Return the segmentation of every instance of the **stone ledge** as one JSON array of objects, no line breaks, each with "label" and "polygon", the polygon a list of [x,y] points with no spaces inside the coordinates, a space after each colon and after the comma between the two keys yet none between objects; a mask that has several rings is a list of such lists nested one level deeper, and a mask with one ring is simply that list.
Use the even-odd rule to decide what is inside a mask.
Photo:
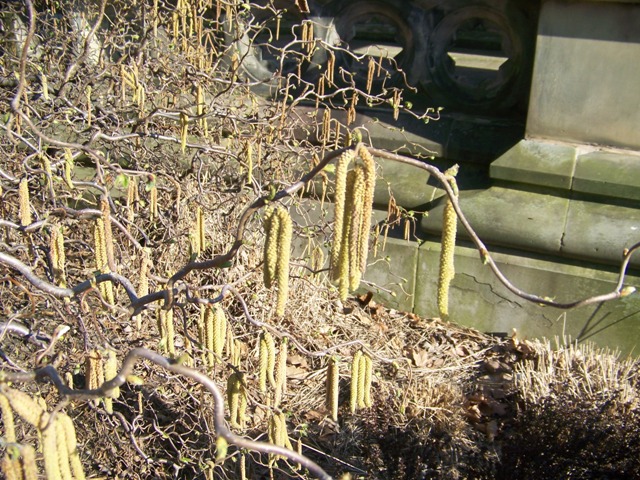
[{"label": "stone ledge", "polygon": [[[550,337],[568,335],[575,339],[595,341],[598,345],[620,350],[625,354],[637,351],[640,344],[640,293],[601,305],[595,305],[567,311],[541,306],[520,299],[503,287],[487,266],[482,263],[476,249],[461,239],[455,249],[456,275],[452,283],[450,298],[451,321],[487,332],[509,333],[516,327],[522,337]],[[383,236],[378,238],[377,257],[370,253],[369,264],[359,292],[372,291],[377,301],[382,301],[389,307],[429,316],[437,316],[437,289],[440,247],[438,236],[419,242],[390,237],[386,241],[386,248],[382,250]],[[554,297],[559,301],[570,301],[613,290],[617,280],[616,268],[582,261],[562,260],[557,257],[528,253],[515,249],[490,247],[491,254],[507,278],[517,287],[535,294]],[[306,199],[299,208],[291,210],[296,222],[303,226],[320,224],[332,220],[332,204]],[[296,237],[294,244],[294,258],[308,254],[309,243],[307,237]],[[639,271],[633,271],[624,284],[640,287]],[[376,221],[383,219],[386,212],[378,210],[373,213]]]},{"label": "stone ledge", "polygon": [[541,139],[524,139],[490,165],[490,174],[492,179],[513,183],[555,188],[569,192],[630,200],[640,200],[640,155],[636,152],[601,148],[597,149],[585,146],[548,141]]},{"label": "stone ledge", "polygon": [[576,159],[576,147],[565,144],[546,142],[535,140],[522,140],[503,155],[493,162],[490,167],[491,178],[504,181],[570,190]]},{"label": "stone ledge", "polygon": [[576,192],[633,200],[640,200],[640,154],[600,151],[594,151],[577,157],[575,172],[573,178],[572,190]]},{"label": "stone ledge", "polygon": [[[549,195],[541,195],[528,192],[497,187],[484,190],[460,192],[460,205],[471,226],[485,243],[556,255],[560,254],[564,222],[569,200]],[[444,202],[442,200],[436,207],[429,211],[429,215],[423,218],[421,224],[422,230],[431,234],[440,235]],[[461,238],[469,238],[460,223],[458,231]]]},{"label": "stone ledge", "polygon": [[[510,333],[515,327],[521,337],[549,338],[568,336],[581,341],[592,341],[602,347],[606,346],[623,353],[636,355],[640,341],[640,295],[636,294],[615,301],[568,310],[545,307],[524,300],[513,294],[499,282],[489,268],[480,261],[477,250],[466,246],[457,246],[455,252],[456,274],[451,284],[449,304],[450,321],[475,328],[485,332]],[[582,263],[561,263],[554,259],[535,258],[524,256],[520,252],[506,251],[492,254],[500,269],[515,286],[531,293],[553,297],[559,301],[571,301],[611,291],[615,287],[617,275],[598,266]],[[440,246],[438,242],[428,241],[421,245],[418,256],[418,269],[416,276],[415,313],[428,316],[437,315],[437,284]],[[625,285],[639,286],[640,282],[639,276],[628,276]]]},{"label": "stone ledge", "polygon": [[[622,251],[640,240],[640,217],[638,209],[569,199],[557,196],[493,186],[485,190],[460,192],[460,203],[465,215],[482,240],[488,244],[561,257],[587,260],[598,263],[616,266],[620,263]],[[421,229],[429,234],[440,235],[444,204],[442,200],[421,222]],[[640,259],[637,255],[632,259],[631,266],[640,267]],[[459,223],[459,234],[461,238],[469,238]]]}]

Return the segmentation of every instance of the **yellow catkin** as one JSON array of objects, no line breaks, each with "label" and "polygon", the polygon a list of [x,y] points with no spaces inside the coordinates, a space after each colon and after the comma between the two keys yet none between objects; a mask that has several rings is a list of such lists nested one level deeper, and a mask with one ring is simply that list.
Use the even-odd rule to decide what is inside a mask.
[{"label": "yellow catkin", "polygon": [[151,252],[149,248],[145,247],[140,257],[139,281],[138,286],[137,293],[140,298],[149,294],[149,272],[151,265],[151,261],[150,256]]},{"label": "yellow catkin", "polygon": [[347,200],[349,207],[350,216],[349,223],[348,251],[349,259],[349,290],[355,290],[359,287],[361,276],[360,262],[361,246],[360,237],[363,212],[364,196],[365,190],[364,169],[362,165],[358,164],[354,170],[354,174],[353,187],[351,191],[352,198]]},{"label": "yellow catkin", "polygon": [[2,420],[4,425],[4,438],[7,443],[15,443],[16,441],[15,428],[13,412],[9,403],[8,399],[2,394],[0,394],[0,412],[2,416]]},{"label": "yellow catkin", "polygon": [[247,408],[247,393],[246,389],[244,385],[241,380],[240,388],[240,392],[239,403],[236,422],[239,428],[244,429],[246,422],[247,418],[246,414]]},{"label": "yellow catkin", "polygon": [[[116,352],[108,348],[105,352],[105,359],[104,370],[105,382],[113,379],[117,376],[118,372],[118,363],[117,359]],[[112,398],[118,398],[120,395],[120,388],[116,387],[110,391],[108,396]]]},{"label": "yellow catkin", "polygon": [[275,387],[274,368],[275,370],[275,346],[273,338],[270,333],[265,331],[260,335],[259,354],[259,384],[261,392],[266,392],[267,388],[267,380],[272,387]]},{"label": "yellow catkin", "polygon": [[242,359],[242,342],[238,340],[234,340],[233,343],[233,353],[229,356],[231,356],[231,362],[233,366],[239,367],[241,359]]},{"label": "yellow catkin", "polygon": [[276,413],[273,413],[268,422],[268,438],[269,442],[277,445],[278,438],[280,437],[280,430],[279,432],[280,426],[279,419]]},{"label": "yellow catkin", "polygon": [[353,414],[358,406],[358,400],[359,394],[358,390],[360,383],[359,374],[360,360],[362,356],[362,352],[359,350],[355,352],[352,362],[351,371],[350,401],[350,410]]},{"label": "yellow catkin", "polygon": [[[293,450],[292,445],[288,436],[286,420],[284,413],[280,412],[281,413],[273,413],[269,421],[268,432],[269,441],[275,445]],[[280,458],[280,456],[276,456],[271,459],[272,462]]]},{"label": "yellow catkin", "polygon": [[88,127],[89,126],[91,126],[92,122],[92,108],[91,97],[92,89],[91,85],[87,85],[85,89],[85,94],[87,105],[87,113],[86,118]]},{"label": "yellow catkin", "polygon": [[108,265],[115,265],[114,248],[114,243],[111,222],[111,215],[109,203],[107,198],[102,198],[100,202],[100,207],[104,224],[104,238],[105,248],[107,259]]},{"label": "yellow catkin", "polygon": [[53,423],[49,428],[55,429],[56,446],[56,450],[58,457],[58,464],[61,475],[64,480],[72,480],[72,475],[66,440],[65,427],[60,423],[59,416],[63,414],[58,414],[53,421]]},{"label": "yellow catkin", "polygon": [[360,356],[358,363],[358,375],[357,398],[357,408],[363,408],[366,406],[364,401],[365,395],[366,372],[367,368],[367,364],[366,359],[368,355],[364,354]]},{"label": "yellow catkin", "polygon": [[60,465],[56,431],[55,422],[49,422],[48,427],[41,431],[42,435],[42,451],[44,459],[45,471],[47,480],[64,480],[60,469]]},{"label": "yellow catkin", "polygon": [[309,54],[313,53],[315,43],[314,34],[314,26],[313,22],[309,22],[309,26],[307,32],[307,40],[306,38],[307,44],[307,50]]},{"label": "yellow catkin", "polygon": [[[149,294],[149,272],[152,264],[150,256],[152,251],[147,247],[144,247],[140,256],[140,265],[138,279],[137,295],[141,298]],[[139,314],[134,317],[136,322],[136,328],[139,332],[142,327],[142,314]]]},{"label": "yellow catkin", "polygon": [[310,267],[313,272],[317,272],[324,267],[325,257],[324,250],[320,246],[316,245],[313,249],[311,253],[310,260]]},{"label": "yellow catkin", "polygon": [[301,40],[303,43],[307,42],[308,35],[309,21],[308,23],[305,19],[302,23],[301,28],[302,26],[301,35]]},{"label": "yellow catkin", "polygon": [[23,178],[19,184],[19,212],[21,225],[24,227],[30,225],[32,221],[30,206],[30,199],[29,195],[28,182],[27,178]]},{"label": "yellow catkin", "polygon": [[341,247],[337,264],[338,276],[337,282],[338,284],[339,297],[343,301],[347,299],[350,283],[350,256],[353,246],[350,241],[352,239],[351,232],[352,221],[355,216],[351,214],[354,208],[354,191],[356,180],[356,172],[352,170],[347,173],[347,182],[345,196],[344,214],[343,218]]},{"label": "yellow catkin", "polygon": [[127,198],[126,202],[127,210],[127,220],[132,223],[134,222],[135,218],[135,206],[137,199],[137,182],[135,178],[130,178],[128,182],[127,189]]},{"label": "yellow catkin", "polygon": [[[104,368],[102,356],[98,350],[92,350],[87,355],[85,362],[85,366],[86,384],[89,389],[93,390],[101,387],[104,382]],[[101,399],[97,399],[93,401],[97,405]]]},{"label": "yellow catkin", "polygon": [[96,267],[98,271],[103,272],[108,268],[106,252],[106,247],[104,239],[104,222],[102,217],[97,218],[94,226],[94,243],[95,247]]},{"label": "yellow catkin", "polygon": [[47,415],[42,407],[29,395],[21,391],[5,387],[1,390],[3,394],[13,410],[18,416],[33,426],[39,427],[42,421],[46,421]]},{"label": "yellow catkin", "polygon": [[290,255],[292,236],[292,220],[287,210],[283,209],[278,209],[278,215],[280,219],[280,226],[277,247],[277,255],[276,272],[278,287],[278,291],[276,309],[276,315],[280,316],[284,315],[289,289],[289,269]]},{"label": "yellow catkin", "polygon": [[181,112],[180,115],[180,137],[181,149],[182,153],[185,153],[187,144],[188,126],[188,118],[186,114]]},{"label": "yellow catkin", "polygon": [[334,148],[337,149],[340,147],[341,131],[341,125],[343,125],[339,122],[335,122],[335,130],[334,137],[335,135],[334,142]]},{"label": "yellow catkin", "polygon": [[451,201],[447,199],[444,209],[443,216],[443,226],[440,257],[439,279],[438,283],[437,298],[439,314],[441,318],[446,319],[449,315],[448,301],[450,284],[455,274],[454,263],[454,254],[457,225],[457,217]]},{"label": "yellow catkin", "polygon": [[74,186],[71,175],[74,167],[74,162],[72,153],[69,148],[64,148],[64,172],[63,176],[66,184],[69,189],[74,189]]},{"label": "yellow catkin", "polygon": [[331,357],[328,362],[327,370],[326,393],[326,405],[330,413],[332,419],[336,422],[338,421],[339,379],[339,367],[337,359],[335,357]]},{"label": "yellow catkin", "polygon": [[51,230],[50,245],[51,258],[54,272],[54,279],[57,285],[62,286],[66,286],[66,280],[65,267],[66,257],[64,247],[64,237],[61,228],[58,226],[53,226]]},{"label": "yellow catkin", "polygon": [[288,340],[285,336],[280,343],[278,354],[276,359],[275,374],[274,406],[277,408],[282,400],[282,396],[286,393],[286,375],[287,369],[286,365],[288,352]]},{"label": "yellow catkin", "polygon": [[327,74],[323,74],[318,80],[316,92],[317,92],[316,97],[316,101],[315,108],[318,109],[319,107],[321,98],[324,96],[325,92],[325,75]]},{"label": "yellow catkin", "polygon": [[204,344],[206,351],[206,362],[209,367],[213,366],[215,362],[214,346],[215,328],[215,316],[214,311],[212,306],[207,305],[205,309],[204,316]]},{"label": "yellow catkin", "polygon": [[150,194],[149,206],[150,218],[152,221],[158,216],[157,193],[157,187],[154,182],[149,192]]},{"label": "yellow catkin", "polygon": [[245,480],[247,479],[246,460],[246,456],[244,453],[240,455],[240,463],[239,467],[240,473],[240,480]]},{"label": "yellow catkin", "polygon": [[230,423],[233,428],[244,428],[246,421],[247,393],[243,383],[242,373],[236,372],[229,376],[227,384],[227,400],[229,404],[230,416]]},{"label": "yellow catkin", "polygon": [[164,321],[164,331],[166,332],[167,350],[171,355],[175,355],[176,352],[175,347],[175,338],[174,327],[173,310],[171,309],[166,311],[165,310]]},{"label": "yellow catkin", "polygon": [[240,390],[241,382],[238,377],[238,373],[233,372],[229,377],[227,381],[227,401],[230,414],[230,423],[232,427],[237,427],[237,421],[240,397]]},{"label": "yellow catkin", "polygon": [[345,210],[346,191],[348,166],[354,156],[353,150],[348,150],[341,155],[336,164],[335,183],[334,214],[334,239],[331,252],[331,260],[332,278],[334,281],[340,278],[340,256],[342,248],[343,231],[343,226]]},{"label": "yellow catkin", "polygon": [[203,251],[206,247],[206,234],[205,225],[204,214],[200,206],[198,206],[196,216],[197,214],[197,231],[199,247],[199,253]]},{"label": "yellow catkin", "polygon": [[263,222],[266,235],[264,249],[264,275],[263,273],[264,283],[266,288],[271,288],[272,284],[276,277],[276,273],[278,256],[278,246],[280,223],[280,219],[274,208],[267,208],[264,217]]},{"label": "yellow catkin", "polygon": [[322,126],[321,139],[324,145],[329,141],[329,139],[331,132],[330,128],[331,114],[331,110],[327,108],[323,111]]},{"label": "yellow catkin", "polygon": [[[95,246],[96,266],[97,270],[102,273],[107,273],[110,271],[108,265],[107,250],[105,238],[105,224],[103,218],[99,216],[96,220],[94,228],[94,238]],[[104,300],[108,303],[112,305],[115,303],[115,299],[113,290],[113,286],[110,281],[106,281],[99,284],[99,290]]]},{"label": "yellow catkin", "polygon": [[266,342],[262,334],[259,339],[259,388],[262,393],[267,392],[267,381],[268,373],[267,375],[268,363],[268,354]]},{"label": "yellow catkin", "polygon": [[2,477],[6,480],[23,480],[23,473],[22,468],[20,462],[18,458],[14,458],[11,453],[11,449],[7,449],[7,451],[2,458],[1,469],[4,476]]},{"label": "yellow catkin", "polygon": [[232,365],[237,367],[240,366],[233,363],[238,355],[236,351],[236,342],[233,330],[230,324],[227,322],[226,342],[225,346],[227,353],[228,358]]},{"label": "yellow catkin", "polygon": [[205,321],[207,306],[200,304],[199,307],[199,316],[197,321],[198,337],[202,350],[203,348],[202,358],[205,364],[207,364],[206,352],[203,351],[206,347],[206,334]]},{"label": "yellow catkin", "polygon": [[361,225],[360,226],[360,251],[359,255],[360,263],[360,272],[364,274],[367,264],[369,245],[369,236],[371,228],[371,222],[375,189],[376,179],[375,162],[368,150],[363,144],[359,144],[357,151],[358,156],[361,158],[364,169],[364,194]]},{"label": "yellow catkin", "polygon": [[393,93],[393,98],[392,102],[393,110],[393,119],[398,121],[400,109],[401,96],[400,91],[396,89]]},{"label": "yellow catkin", "polygon": [[[347,116],[346,123],[347,121],[347,126],[351,125],[356,119],[356,107],[359,100],[359,95],[356,93],[354,93],[351,99],[351,101],[347,110]],[[348,144],[349,146],[349,142],[345,142],[347,146]]]},{"label": "yellow catkin", "polygon": [[374,57],[369,56],[368,63],[368,70],[367,75],[366,90],[367,94],[370,94],[372,88],[375,71],[376,61],[372,58]]},{"label": "yellow catkin", "polygon": [[53,191],[53,178],[51,164],[50,160],[46,154],[42,154],[41,159],[45,173],[45,180],[50,190]]},{"label": "yellow catkin", "polygon": [[371,357],[368,355],[363,355],[365,362],[364,392],[363,403],[364,401],[364,407],[372,407],[371,388],[372,384],[373,364]]},{"label": "yellow catkin", "polygon": [[266,344],[267,352],[267,361],[268,359],[267,368],[267,374],[269,383],[273,389],[276,385],[275,378],[275,365],[276,357],[275,344],[274,340],[272,336],[269,332],[264,332],[264,336]]},{"label": "yellow catkin", "polygon": [[[38,476],[36,461],[36,455],[35,448],[30,445],[22,445],[20,448],[22,458],[21,460],[22,466],[23,480],[37,480]],[[76,478],[81,479],[77,475]],[[83,476],[81,480],[85,480]]]},{"label": "yellow catkin", "polygon": [[74,388],[73,375],[73,373],[69,371],[68,371],[64,373],[65,382],[66,386],[72,389]]},{"label": "yellow catkin", "polygon": [[326,73],[326,78],[331,86],[334,82],[335,60],[335,54],[330,50],[328,51],[329,55],[327,62]]},{"label": "yellow catkin", "polygon": [[282,427],[282,432],[281,436],[282,446],[289,449],[289,450],[293,450],[293,447],[289,438],[287,426],[285,414],[282,412],[279,413],[280,420]]},{"label": "yellow catkin", "polygon": [[77,480],[84,480],[85,476],[77,447],[77,441],[75,429],[72,419],[67,414],[59,414],[57,421],[63,428],[65,437],[66,447],[73,477]]},{"label": "yellow catkin", "polygon": [[221,357],[223,352],[226,341],[227,327],[227,318],[224,312],[220,306],[216,305],[214,311],[213,346],[213,350],[217,358]]},{"label": "yellow catkin", "polygon": [[246,152],[247,174],[247,184],[253,184],[253,170],[254,166],[253,153],[253,145],[251,141],[247,141],[245,150]]},{"label": "yellow catkin", "polygon": [[277,425],[276,436],[275,441],[277,445],[284,447],[285,445],[285,438],[287,434],[286,427],[286,422],[284,418],[284,414],[278,413],[274,415]]}]

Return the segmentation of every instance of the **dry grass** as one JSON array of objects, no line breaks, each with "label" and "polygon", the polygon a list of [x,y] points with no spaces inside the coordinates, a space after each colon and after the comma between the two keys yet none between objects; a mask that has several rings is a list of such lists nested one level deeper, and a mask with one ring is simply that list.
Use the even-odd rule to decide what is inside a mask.
[{"label": "dry grass", "polygon": [[[332,230],[327,212],[312,212],[296,198],[281,202],[295,212],[294,236],[303,247],[292,259],[289,300],[284,317],[273,316],[277,293],[263,286],[261,261],[264,236],[259,215],[250,220],[242,249],[226,268],[191,272],[183,281],[190,294],[215,299],[225,284],[236,287],[251,317],[292,338],[287,365],[287,390],[278,409],[258,385],[260,329],[250,322],[237,296],[221,300],[240,350],[240,364],[233,366],[228,350],[212,368],[203,361],[204,349],[198,338],[199,309],[180,295],[174,309],[176,356],[210,376],[223,391],[234,368],[243,373],[248,394],[247,422],[240,435],[265,441],[269,416],[284,412],[291,442],[333,475],[365,479],[554,478],[632,477],[640,471],[637,362],[592,347],[496,338],[451,324],[385,308],[364,295],[341,302],[336,288],[328,283],[326,271],[310,273],[311,253],[317,245],[327,250]],[[93,218],[52,214],[57,207],[96,208],[101,188],[113,199],[112,215],[125,223],[131,238],[114,228],[115,258],[120,273],[138,285],[143,252],[131,239],[151,249],[150,292],[165,289],[167,278],[188,263],[197,206],[204,210],[207,238],[201,260],[229,250],[242,209],[259,196],[292,183],[326,149],[292,137],[301,122],[282,101],[270,106],[235,79],[220,55],[214,68],[194,74],[193,49],[174,48],[168,55],[159,54],[154,42],[134,43],[138,7],[120,1],[111,31],[100,32],[122,56],[119,64],[81,64],[60,96],[46,101],[38,94],[40,73],[47,73],[50,85],[60,84],[68,61],[60,62],[60,51],[73,60],[72,42],[53,14],[41,16],[39,27],[57,37],[38,46],[43,55],[28,62],[24,109],[44,134],[101,150],[99,170],[76,146],[75,190],[59,179],[65,155],[24,125],[20,133],[28,142],[0,137],[2,196],[0,215],[11,222],[19,219],[18,182],[29,176],[32,214],[62,227],[65,235],[67,285],[77,285],[94,275]],[[72,416],[78,432],[80,455],[89,478],[184,479],[240,478],[241,464],[246,464],[248,478],[308,478],[294,465],[230,446],[226,459],[216,464],[211,398],[200,385],[144,362],[135,367],[143,385],[125,384],[111,414],[90,402],[66,403],[49,384],[24,384],[20,388],[44,399],[50,411],[59,406]],[[3,371],[14,372],[52,365],[78,389],[86,386],[84,367],[86,352],[109,345],[121,359],[134,347],[165,351],[155,315],[162,305],[155,303],[137,319],[130,318],[126,293],[116,288],[116,306],[107,308],[94,290],[69,303],[37,291],[13,270],[0,265],[0,304],[3,316],[23,323],[33,331],[50,335],[63,324],[72,327],[51,351],[6,332],[0,338]],[[35,275],[51,281],[49,224],[28,232],[2,226],[0,248],[32,267]],[[373,406],[350,413],[350,363],[355,351],[363,347],[373,359]],[[325,379],[329,355],[339,358],[339,422],[333,422],[325,403]],[[121,67],[136,68],[146,87],[146,108],[135,103],[130,85],[121,100]],[[213,98],[205,137],[201,119],[193,117],[195,79]],[[117,180],[123,172],[140,182],[134,222],[127,223],[126,189]],[[256,156],[251,183],[247,181],[246,143],[260,139],[263,157]],[[40,155],[51,155],[55,182],[46,190]],[[177,148],[187,125],[178,126],[186,111],[192,113],[188,139],[199,147]],[[17,420],[20,442],[37,444],[36,432]],[[10,81],[0,92],[0,103],[8,113],[15,91]],[[152,220],[147,210],[153,185],[158,191],[158,216]],[[7,52],[2,68],[17,74],[19,55]],[[161,9],[161,28],[173,23],[173,7]],[[91,126],[87,125],[86,85],[92,85]],[[118,140],[91,139],[97,132],[124,137]],[[79,185],[81,167],[92,184]],[[167,111],[142,120],[154,107]],[[311,137],[318,124],[301,133]]]}]

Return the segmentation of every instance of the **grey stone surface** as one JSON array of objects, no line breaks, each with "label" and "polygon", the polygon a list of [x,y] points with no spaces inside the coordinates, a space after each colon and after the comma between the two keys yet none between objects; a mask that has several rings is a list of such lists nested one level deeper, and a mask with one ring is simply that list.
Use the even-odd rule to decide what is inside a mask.
[{"label": "grey stone surface", "polygon": [[[487,332],[510,333],[512,328],[518,329],[520,335],[530,338],[537,338],[567,335],[580,340],[590,340],[601,346],[620,349],[625,354],[640,349],[640,294],[636,293],[624,299],[567,311],[537,305],[521,299],[506,289],[497,279],[487,266],[483,265],[476,250],[466,244],[456,247],[456,275],[452,284],[450,300],[451,321]],[[428,316],[437,316],[437,286],[440,245],[436,237],[428,236],[429,240],[422,243],[389,237],[383,250],[380,236],[377,255],[370,251],[369,265],[359,292],[373,291],[377,300],[392,308]],[[554,298],[559,301],[571,301],[612,290],[617,280],[615,268],[599,266],[587,262],[561,261],[556,257],[524,255],[520,249],[493,253],[496,249],[489,247],[503,272],[515,286],[528,292]],[[297,223],[308,227],[307,234],[318,228],[317,233],[322,236],[322,225],[332,220],[332,204],[326,204],[321,208],[319,202],[306,201],[292,212]],[[294,257],[300,258],[308,244],[307,237],[297,237],[294,242],[295,248]],[[637,272],[624,283],[640,288],[640,277]],[[385,217],[386,211],[374,211],[374,219],[378,221]]]},{"label": "grey stone surface", "polygon": [[436,187],[429,185],[428,183],[430,175],[427,171],[408,165],[390,161],[379,158],[375,158],[378,165],[378,174],[375,193],[375,204],[381,208],[386,208],[392,194],[398,205],[411,209],[432,201],[436,193]]},{"label": "grey stone surface", "polygon": [[[450,321],[488,332],[509,333],[516,327],[520,336],[552,339],[556,336],[569,336],[575,339],[592,341],[599,345],[621,350],[624,354],[637,353],[640,342],[640,295],[634,294],[626,298],[599,305],[593,305],[566,311],[542,306],[522,300],[497,281],[487,266],[483,265],[476,250],[468,247],[456,247],[456,275],[452,283],[449,303]],[[614,288],[617,276],[611,272],[587,265],[573,265],[494,252],[493,256],[503,272],[515,286],[531,293],[554,298],[559,301],[570,301],[609,291]],[[421,315],[437,316],[436,296],[440,245],[436,242],[427,241],[420,247],[416,280],[415,312]],[[628,277],[627,285],[640,285],[640,277]]]},{"label": "grey stone surface", "polygon": [[539,21],[538,37],[527,124],[527,134],[531,136],[632,148],[640,148],[640,90],[637,83],[640,75],[640,9],[630,4],[583,2],[549,1],[543,3]]},{"label": "grey stone surface", "polygon": [[[618,264],[622,257],[622,250],[640,241],[640,209],[597,203],[572,201],[569,207],[564,238],[563,237],[562,254],[570,256],[614,264]],[[640,266],[640,259],[636,254],[632,259],[632,265]]]},{"label": "grey stone surface", "polygon": [[499,180],[558,188],[567,190],[571,189],[572,176],[575,168],[576,156],[576,148],[570,145],[529,139],[521,141],[492,163],[490,169],[491,178]]},{"label": "grey stone surface", "polygon": [[505,152],[520,139],[524,129],[520,130],[519,125],[515,122],[498,121],[494,119],[486,119],[479,117],[472,123],[465,119],[456,119],[452,125],[445,152],[447,157],[454,159],[458,162],[466,162],[487,163],[487,159],[492,160]]},{"label": "grey stone surface", "polygon": [[[378,301],[383,302],[386,306],[404,311],[413,311],[414,304],[415,280],[416,265],[418,257],[418,246],[416,242],[409,242],[396,238],[388,238],[384,250],[380,244],[376,258],[370,252],[369,263],[364,276],[365,282],[361,285],[361,289],[374,292]],[[381,236],[378,240],[381,245],[383,241]]]},{"label": "grey stone surface", "polygon": [[[364,142],[371,142],[375,147],[423,158],[431,157],[446,158],[456,162],[487,164],[519,141],[524,133],[524,126],[522,122],[464,114],[443,112],[438,119],[425,122],[405,113],[401,113],[398,119],[394,120],[390,109],[359,107],[355,121],[349,129],[361,128]],[[306,140],[317,141],[315,124],[322,124],[322,110],[314,116],[315,108],[305,105],[295,107],[299,114],[296,118],[300,121],[295,135]],[[346,124],[346,112],[338,110],[332,110],[332,117]]]},{"label": "grey stone surface", "polygon": [[578,156],[573,182],[573,190],[580,192],[604,196],[634,200],[640,200],[640,155],[634,153],[597,151]]},{"label": "grey stone surface", "polygon": [[[490,244],[507,246],[532,251],[559,254],[564,224],[569,202],[566,198],[519,190],[495,187],[483,190],[460,192],[460,205],[470,224],[483,241]],[[444,202],[429,211],[429,215],[423,218],[421,225],[422,230],[431,234],[440,235]],[[468,238],[459,221],[458,231],[461,238]]]}]

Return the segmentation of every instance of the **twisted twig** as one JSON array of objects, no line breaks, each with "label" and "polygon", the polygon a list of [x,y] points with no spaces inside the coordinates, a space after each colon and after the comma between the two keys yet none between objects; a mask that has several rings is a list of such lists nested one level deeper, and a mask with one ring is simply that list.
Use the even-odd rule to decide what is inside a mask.
[{"label": "twisted twig", "polygon": [[528,301],[561,309],[570,309],[591,304],[612,300],[627,296],[636,290],[632,287],[622,288],[629,262],[633,253],[640,248],[640,241],[623,252],[623,259],[621,264],[618,282],[616,286],[611,292],[565,303],[553,301],[552,299],[528,293],[514,286],[501,271],[491,256],[487,248],[467,220],[460,206],[454,191],[445,174],[433,166],[405,156],[373,148],[369,148],[370,153],[375,156],[410,165],[427,171],[439,181],[449,198],[460,221],[479,251],[483,263],[488,264],[494,274],[503,285],[514,294]]},{"label": "twisted twig", "polygon": [[[346,149],[340,149],[329,153],[310,171],[294,183],[271,196],[264,196],[259,198],[246,208],[239,218],[234,242],[229,250],[225,253],[201,262],[195,261],[188,263],[170,278],[165,289],[140,298],[135,295],[135,290],[128,279],[115,273],[101,274],[72,288],[64,288],[56,286],[36,276],[29,267],[10,255],[0,252],[0,262],[18,271],[38,289],[58,297],[72,297],[89,289],[94,282],[98,283],[109,280],[119,283],[124,287],[130,300],[130,311],[134,314],[139,313],[147,304],[163,299],[165,303],[165,308],[170,308],[173,304],[174,295],[184,288],[175,288],[175,284],[194,270],[204,270],[223,267],[234,258],[242,245],[247,224],[253,214],[270,202],[279,200],[298,192],[333,160],[341,155]],[[368,147],[368,151],[375,156],[410,165],[427,171],[437,179],[450,199],[457,216],[480,252],[481,260],[489,266],[494,274],[503,285],[514,294],[528,301],[561,309],[569,309],[624,297],[636,291],[633,287],[623,287],[624,280],[631,257],[640,247],[640,241],[624,252],[617,284],[611,292],[564,303],[523,291],[512,284],[498,267],[484,244],[469,223],[460,207],[458,200],[445,174],[436,167],[415,159],[381,150]],[[93,215],[99,211],[87,210],[86,214]],[[116,222],[119,229],[126,230],[123,226]]]},{"label": "twisted twig", "polygon": [[194,369],[172,361],[159,354],[143,348],[134,348],[124,357],[121,368],[116,376],[112,379],[103,383],[99,388],[91,390],[77,390],[67,387],[55,368],[50,365],[26,373],[3,373],[0,383],[9,382],[26,382],[50,380],[55,386],[60,394],[78,400],[87,400],[106,396],[108,392],[124,384],[128,376],[132,374],[135,365],[139,359],[145,359],[169,371],[189,378],[203,385],[214,396],[214,426],[216,434],[241,449],[248,449],[271,455],[280,455],[288,458],[291,462],[300,464],[316,477],[322,480],[331,480],[331,476],[312,460],[294,451],[268,443],[255,441],[238,436],[227,428],[224,418],[224,398],[214,381],[204,374]]}]

